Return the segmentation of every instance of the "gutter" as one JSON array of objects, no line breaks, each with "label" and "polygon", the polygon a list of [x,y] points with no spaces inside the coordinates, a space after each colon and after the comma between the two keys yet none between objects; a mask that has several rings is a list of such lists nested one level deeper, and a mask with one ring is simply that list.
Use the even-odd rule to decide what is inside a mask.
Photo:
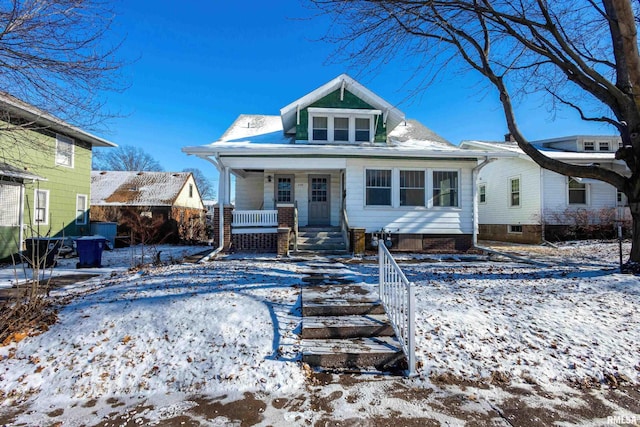
[{"label": "gutter", "polygon": [[206,155],[196,155],[199,157],[213,164],[219,172],[218,200],[219,220],[219,246],[200,260],[199,263],[208,262],[224,249],[224,197],[225,199],[224,191],[224,187],[226,184],[226,177],[224,171],[225,168],[217,154],[215,156],[215,160]]}]

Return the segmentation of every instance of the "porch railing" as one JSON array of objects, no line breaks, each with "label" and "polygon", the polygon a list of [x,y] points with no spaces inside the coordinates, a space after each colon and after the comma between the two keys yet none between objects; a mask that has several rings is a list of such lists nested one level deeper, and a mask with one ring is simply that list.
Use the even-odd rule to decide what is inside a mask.
[{"label": "porch railing", "polygon": [[233,210],[232,225],[235,227],[278,227],[278,210]]},{"label": "porch railing", "polygon": [[408,360],[408,376],[416,376],[415,337],[415,293],[414,284],[408,280],[384,244],[379,244],[379,289],[380,297],[397,336],[400,341],[402,349]]}]

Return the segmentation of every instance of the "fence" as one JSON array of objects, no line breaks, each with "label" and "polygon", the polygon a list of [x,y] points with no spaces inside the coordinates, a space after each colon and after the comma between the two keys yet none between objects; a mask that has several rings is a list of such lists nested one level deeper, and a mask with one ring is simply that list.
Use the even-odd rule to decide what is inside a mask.
[{"label": "fence", "polygon": [[409,282],[404,274],[393,258],[383,242],[378,245],[379,251],[379,289],[380,297],[397,336],[400,341],[402,349],[408,360],[408,376],[416,376],[415,339],[415,291],[413,283]]}]

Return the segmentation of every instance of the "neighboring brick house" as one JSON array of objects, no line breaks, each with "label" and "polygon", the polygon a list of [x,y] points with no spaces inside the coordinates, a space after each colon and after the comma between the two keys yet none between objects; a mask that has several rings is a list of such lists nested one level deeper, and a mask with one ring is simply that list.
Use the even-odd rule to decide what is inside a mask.
[{"label": "neighboring brick house", "polygon": [[133,229],[135,240],[144,240],[141,234],[144,229],[146,234],[144,238],[152,241],[169,243],[202,241],[205,237],[205,209],[193,175],[187,172],[141,172],[119,171],[93,171],[91,175],[91,207],[90,216],[92,221],[118,222],[118,236],[130,236]]},{"label": "neighboring brick house", "polygon": [[[343,242],[378,242],[371,237],[383,229],[390,232],[394,250],[421,251],[466,251],[472,246],[475,226],[474,205],[474,170],[480,162],[490,157],[490,153],[459,149],[415,120],[407,120],[401,111],[347,75],[343,74],[282,108],[279,115],[240,115],[219,140],[207,145],[182,148],[185,153],[201,157],[216,165],[220,173],[219,200],[224,207],[224,239],[216,238],[221,248],[230,246],[239,250],[264,250],[268,245],[273,251],[277,228],[294,227],[307,234],[316,233],[315,241],[322,241],[321,234],[341,232]],[[235,197],[232,193],[231,174],[235,176]],[[353,251],[360,252],[364,247],[354,245]],[[497,156],[508,157],[511,153],[498,153]],[[214,236],[221,233],[214,227]],[[230,236],[227,226],[231,220]]]},{"label": "neighboring brick house", "polygon": [[89,234],[89,202],[92,147],[116,147],[113,143],[86,132],[8,94],[0,91],[0,261],[24,249],[24,239],[41,236],[65,237]]}]

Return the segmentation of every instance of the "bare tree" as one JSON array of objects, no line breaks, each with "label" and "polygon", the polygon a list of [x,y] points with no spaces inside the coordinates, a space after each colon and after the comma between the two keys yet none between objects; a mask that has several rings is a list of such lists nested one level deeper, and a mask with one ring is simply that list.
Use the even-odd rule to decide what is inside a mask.
[{"label": "bare tree", "polygon": [[162,171],[163,169],[159,162],[141,148],[132,146],[121,146],[115,149],[109,149],[106,151],[96,151],[93,157],[92,170],[98,170],[125,171]]},{"label": "bare tree", "polygon": [[215,188],[212,182],[200,169],[196,168],[185,168],[182,172],[190,172],[193,176],[202,199],[210,199],[215,198],[216,194]]},{"label": "bare tree", "polygon": [[[0,161],[22,166],[29,166],[40,163],[30,156],[38,156],[38,152],[48,151],[50,155],[55,147],[46,144],[31,131],[53,135],[52,124],[66,123],[88,130],[96,130],[104,127],[106,121],[116,115],[104,109],[105,94],[125,89],[126,85],[119,72],[123,64],[116,56],[121,42],[111,29],[115,16],[109,2],[101,0],[0,0],[0,109],[0,136],[4,142],[0,146]],[[16,105],[32,113],[30,120],[26,115],[13,111]]]},{"label": "bare tree", "polygon": [[[628,267],[637,267],[640,262],[640,59],[634,10],[639,4],[630,0],[408,0],[382,1],[310,0],[320,11],[333,16],[335,24],[326,39],[339,44],[338,52],[346,53],[347,58],[359,65],[374,66],[408,56],[420,62],[420,71],[428,81],[442,71],[462,66],[480,73],[498,93],[509,130],[522,150],[542,167],[565,175],[596,179],[609,183],[627,196],[633,220],[632,247]],[[544,92],[553,105],[563,105],[573,108],[584,121],[598,122],[611,126],[621,135],[623,145],[616,153],[616,158],[624,161],[631,172],[628,176],[597,166],[578,166],[549,158],[532,146],[518,127],[512,96],[525,96],[534,92]]]},{"label": "bare tree", "polygon": [[115,15],[108,2],[100,0],[8,0],[0,2],[0,88],[48,113],[78,126],[91,127],[105,119],[103,94],[107,91],[124,89],[118,71],[123,64],[115,57],[120,41],[108,46],[112,25]]}]

